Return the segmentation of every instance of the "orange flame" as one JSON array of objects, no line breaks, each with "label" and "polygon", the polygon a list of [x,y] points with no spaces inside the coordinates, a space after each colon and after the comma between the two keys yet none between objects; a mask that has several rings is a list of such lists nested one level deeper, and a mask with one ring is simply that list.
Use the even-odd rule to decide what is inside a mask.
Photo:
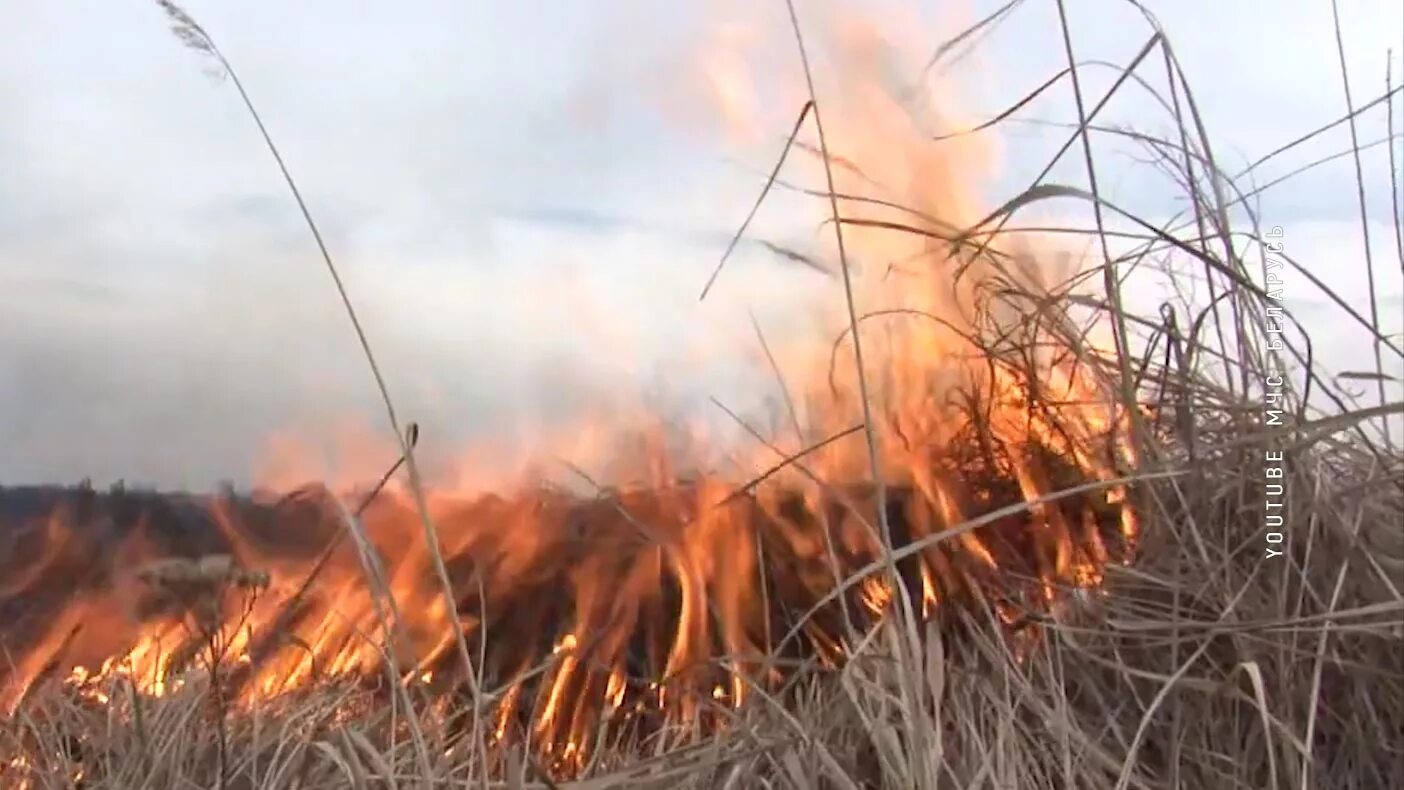
[{"label": "orange flame", "polygon": [[[316,557],[346,527],[321,491],[306,491],[279,501],[192,500],[177,507],[153,501],[100,551],[92,521],[122,519],[115,505],[89,502],[87,517],[58,508],[26,535],[27,559],[1,568],[0,606],[39,612],[41,620],[0,632],[19,660],[0,674],[0,705],[16,706],[41,679],[57,676],[104,705],[118,680],[157,697],[226,662],[224,680],[245,704],[337,677],[377,677],[393,666],[400,682],[458,688],[466,670],[456,660],[457,639],[483,646],[484,666],[475,666],[493,706],[493,735],[502,740],[530,731],[564,767],[581,763],[600,721],[651,713],[693,722],[710,706],[735,706],[782,676],[772,657],[804,653],[832,666],[851,648],[849,628],[866,628],[888,610],[898,583],[906,584],[926,617],[977,587],[1001,590],[1003,607],[1048,602],[1060,586],[1095,586],[1106,563],[1125,555],[1136,535],[1125,489],[1110,482],[1096,495],[1053,502],[1038,501],[1073,483],[1113,480],[1135,461],[1122,440],[1127,427],[1110,387],[1048,327],[1061,319],[1036,304],[1052,291],[1024,251],[981,251],[941,238],[976,215],[967,167],[979,152],[966,143],[932,143],[928,118],[885,78],[897,53],[870,23],[836,27],[830,54],[842,65],[822,99],[855,276],[877,446],[895,547],[924,544],[899,562],[899,581],[872,572],[840,585],[884,556],[862,432],[850,333],[838,296],[814,310],[830,319],[826,334],[789,338],[778,351],[793,399],[797,434],[727,451],[758,480],[706,471],[668,447],[675,432],[596,423],[580,426],[573,436],[603,436],[617,491],[580,496],[524,482],[517,490],[471,497],[452,491],[432,491],[428,515],[439,533],[462,632],[457,634],[410,498],[392,485],[360,517],[369,546],[343,539],[320,566]],[[198,553],[166,545],[193,518],[239,569],[267,571],[269,587],[218,581],[203,599],[145,612],[142,601],[171,592],[131,574],[157,557]],[[998,507],[1032,502],[1024,512],[938,542],[940,532]],[[95,585],[55,598],[52,581],[72,568],[100,568]],[[741,78],[730,61],[713,86],[729,102],[752,102],[752,91],[723,83]],[[814,177],[822,163],[813,156],[795,164]],[[688,435],[688,447],[707,447],[706,436]],[[376,578],[392,595],[379,599]]]}]

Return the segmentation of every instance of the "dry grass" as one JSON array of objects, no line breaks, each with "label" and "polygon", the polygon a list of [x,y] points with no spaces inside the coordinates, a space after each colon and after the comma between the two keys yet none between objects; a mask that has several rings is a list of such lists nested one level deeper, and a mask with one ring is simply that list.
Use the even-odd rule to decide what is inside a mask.
[{"label": "dry grass", "polygon": [[[1236,240],[1263,241],[1244,182],[1220,172],[1169,43],[1156,31],[1111,93],[1145,63],[1165,64],[1164,105],[1172,111],[1177,140],[1100,127],[1080,85],[1076,91],[1079,120],[1068,147],[1082,141],[1091,191],[1036,182],[977,227],[957,233],[926,223],[898,229],[985,249],[1024,205],[1051,198],[1088,200],[1098,207],[1098,238],[1109,238],[1101,214],[1121,217],[1140,229],[1139,247],[1123,256],[1102,245],[1104,297],[1089,305],[1117,323],[1120,353],[1100,357],[1082,349],[1076,326],[1046,300],[1023,298],[1025,315],[1053,327],[1126,397],[1148,405],[1134,438],[1141,462],[1135,498],[1143,518],[1143,543],[1134,563],[1109,567],[1102,595],[1072,594],[1015,630],[977,607],[958,615],[965,627],[942,630],[897,616],[863,636],[840,671],[802,673],[778,694],[755,694],[740,709],[710,708],[712,727],[603,731],[572,787],[1262,788],[1404,788],[1404,466],[1404,456],[1378,429],[1404,409],[1400,404],[1351,409],[1310,366],[1309,346],[1300,342],[1283,355],[1298,360],[1286,426],[1263,426],[1263,381],[1277,363],[1262,344],[1266,298]],[[0,784],[24,778],[45,787],[556,787],[534,748],[488,743],[478,722],[493,692],[475,685],[456,701],[404,689],[393,706],[371,688],[330,683],[230,714],[211,713],[199,681],[159,699],[138,696],[120,680],[102,689],[53,689],[32,699],[13,719],[0,724]],[[1192,209],[1179,225],[1159,228],[1122,212],[1097,192],[1091,135],[1135,136],[1184,184]],[[1125,312],[1119,293],[1127,269],[1187,260],[1201,267],[1214,292],[1212,306],[1171,303],[1153,317]],[[1285,555],[1265,557],[1264,457],[1280,450],[1286,459]],[[1373,330],[1381,371],[1401,354],[1372,311],[1353,318]],[[165,4],[193,46],[224,58],[192,20]],[[849,224],[829,186],[836,228]],[[1062,30],[1069,63],[1075,62],[1073,31]],[[461,658],[473,675],[470,647],[460,644]],[[1130,352],[1137,330],[1145,353]]]}]

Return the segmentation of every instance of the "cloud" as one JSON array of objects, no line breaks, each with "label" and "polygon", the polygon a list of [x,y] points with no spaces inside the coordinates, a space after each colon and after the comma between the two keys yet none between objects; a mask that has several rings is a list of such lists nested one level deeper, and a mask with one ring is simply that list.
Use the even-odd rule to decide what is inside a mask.
[{"label": "cloud", "polygon": [[[427,0],[389,5],[308,2],[189,3],[236,64],[316,212],[406,412],[425,424],[430,446],[446,448],[493,433],[529,433],[585,402],[634,397],[638,384],[662,375],[678,389],[741,390],[753,383],[723,359],[692,371],[684,351],[711,346],[716,358],[749,345],[748,308],[760,310],[767,327],[799,325],[797,309],[828,282],[748,245],[702,307],[695,295],[748,206],[799,105],[773,84],[759,84],[753,95],[723,91],[763,116],[745,142],[745,167],[723,158],[731,142],[701,92],[709,75],[688,59],[710,46],[746,48],[745,30],[701,26],[697,15],[659,16],[651,3],[572,0],[540,7]],[[253,475],[272,433],[335,434],[347,413],[380,427],[374,390],[345,317],[294,206],[230,85],[205,75],[198,55],[178,47],[153,4],[26,3],[0,53],[0,431],[0,481],[121,479],[198,487]],[[1292,26],[1309,5],[1234,4],[1213,28],[1181,5],[1167,2],[1160,9],[1226,158],[1263,152],[1343,110],[1331,45],[1319,28]],[[970,116],[998,109],[1063,65],[1044,9],[1022,13],[989,41],[985,56],[958,68]],[[1346,160],[1274,192],[1265,220],[1291,226],[1336,222],[1304,236],[1324,240],[1349,230],[1351,170]],[[806,251],[818,247],[817,215],[803,199],[777,192],[758,218],[755,235]],[[1078,45],[1085,57],[1125,62],[1142,42],[1120,4],[1106,3],[1108,16],[1078,20]],[[1380,26],[1352,5],[1348,32],[1360,101],[1383,73]],[[1062,132],[1002,146],[1005,160],[990,192],[1021,187]],[[1153,211],[1172,208],[1167,185],[1124,163],[1106,176],[1126,200]],[[766,72],[796,76],[793,52],[780,46],[750,54]],[[1030,116],[1072,121],[1064,88]],[[1153,118],[1144,99],[1109,105],[1109,119]],[[788,43],[782,14],[748,21]],[[1081,179],[1080,159],[1070,155],[1058,178]],[[726,61],[717,85],[744,64]],[[1312,241],[1318,255],[1332,253],[1328,241]]]}]

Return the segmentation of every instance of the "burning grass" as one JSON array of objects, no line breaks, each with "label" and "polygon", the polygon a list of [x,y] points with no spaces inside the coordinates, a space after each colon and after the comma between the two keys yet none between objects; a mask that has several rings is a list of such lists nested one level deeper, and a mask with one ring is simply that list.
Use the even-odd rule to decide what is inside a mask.
[{"label": "burning grass", "polygon": [[[807,674],[835,671],[892,609],[894,589],[882,572],[882,547],[858,514],[873,509],[874,486],[800,487],[756,482],[733,489],[707,479],[583,497],[537,487],[508,498],[430,499],[464,640],[479,645],[472,676],[466,678],[424,554],[413,550],[414,503],[383,491],[358,516],[375,573],[391,593],[382,603],[366,593],[356,546],[338,542],[338,503],[321,488],[266,502],[228,497],[177,505],[157,494],[103,494],[81,489],[30,496],[46,528],[31,535],[49,568],[77,567],[93,577],[92,587],[46,608],[42,588],[21,591],[6,647],[27,660],[6,675],[10,708],[24,708],[51,683],[108,707],[124,693],[161,699],[203,686],[217,720],[330,682],[380,689],[379,704],[393,703],[389,689],[410,686],[436,697],[440,714],[479,705],[489,747],[529,744],[556,771],[574,774],[591,762],[605,737],[716,730],[753,696],[786,698]],[[923,624],[961,630],[956,608],[984,604],[1010,634],[1026,633],[1056,599],[1094,596],[1108,560],[1128,556],[1131,544],[1117,482],[1089,485],[1075,465],[1046,449],[1020,462],[1025,475],[1051,490],[1034,517],[1010,459],[972,455],[949,461],[960,472],[962,499],[939,503],[915,487],[889,487],[885,495],[898,581]],[[125,610],[99,618],[125,576],[133,577]],[[92,551],[98,538],[83,534],[95,521],[109,523],[108,551]],[[943,519],[950,513],[981,516],[965,533]]]},{"label": "burning grass", "polygon": [[[424,487],[414,460],[415,432],[396,429],[408,482],[370,491],[353,511],[342,493],[315,486],[282,498],[11,490],[13,563],[0,563],[0,641],[10,661],[0,668],[0,782],[17,786],[150,787],[614,786],[973,787],[1380,787],[1404,785],[1404,676],[1395,659],[1404,644],[1401,455],[1369,426],[1401,409],[1350,410],[1329,387],[1326,417],[1285,385],[1286,426],[1262,426],[1262,383],[1284,356],[1319,393],[1326,386],[1296,342],[1271,354],[1260,338],[1270,300],[1233,244],[1227,217],[1247,199],[1225,185],[1193,118],[1176,118],[1183,138],[1153,144],[1190,190],[1196,217],[1163,229],[1130,217],[1138,247],[1103,264],[1104,292],[1047,276],[1036,255],[1005,238],[1012,215],[1040,199],[1082,198],[1107,215],[1122,214],[1094,191],[1037,184],[979,223],[962,217],[949,165],[891,101],[852,69],[832,105],[818,102],[812,80],[799,123],[819,126],[811,152],[835,229],[846,309],[830,339],[769,361],[783,392],[784,439],[727,410],[755,444],[729,454],[738,475],[708,468],[667,429],[649,430],[612,457],[609,477],[568,491],[530,480],[515,490],[470,497]],[[1153,318],[1124,308],[1116,269],[1180,257],[1204,269],[1214,304],[1165,304]],[[1288,506],[1282,557],[1263,557],[1263,458],[1283,452]],[[176,6],[162,3],[184,41],[235,74],[207,34]],[[882,183],[906,184],[897,202],[864,189]],[[1174,54],[1157,33],[1127,71],[1151,53]],[[1070,145],[1092,128],[1078,87],[1079,128]],[[1378,347],[1398,352],[1375,322]]]},{"label": "burning grass", "polygon": [[[754,672],[752,692],[739,702],[702,684],[678,687],[666,705],[618,706],[578,734],[579,763],[570,765],[569,743],[550,747],[525,715],[475,745],[466,690],[435,674],[410,674],[389,693],[387,680],[348,675],[319,678],[274,696],[253,695],[215,724],[212,675],[196,662],[158,695],[130,671],[78,674],[36,693],[0,733],[10,764],[6,775],[61,785],[84,776],[83,787],[214,785],[222,738],[229,786],[376,786],[430,779],[440,787],[473,784],[486,774],[496,783],[529,785],[575,775],[587,786],[746,786],[763,781],[784,786],[901,785],[913,776],[912,729],[924,728],[939,781],[978,780],[996,786],[1108,786],[1124,773],[1128,786],[1154,787],[1176,775],[1186,786],[1277,786],[1309,777],[1319,787],[1338,777],[1382,787],[1399,778],[1397,746],[1386,736],[1404,725],[1397,654],[1401,623],[1399,601],[1375,563],[1399,562],[1354,539],[1352,524],[1371,537],[1399,516],[1397,496],[1352,496],[1349,482],[1323,487],[1325,458],[1313,457],[1298,470],[1292,484],[1317,487],[1312,519],[1299,522],[1308,544],[1284,573],[1242,547],[1256,537],[1253,522],[1237,513],[1243,482],[1189,485],[1182,479],[1157,482],[1150,501],[1177,530],[1151,531],[1136,564],[1108,566],[1104,585],[1094,593],[1060,595],[1052,606],[1011,619],[991,603],[946,607],[920,627],[921,664],[901,666],[907,633],[896,619],[862,621],[840,664],[767,659],[785,668],[785,680],[769,686]],[[538,699],[573,655],[583,662],[589,646],[562,642],[535,677],[517,687],[484,673],[484,708],[495,710],[513,694]],[[916,671],[924,697],[912,707],[902,700],[900,672]],[[417,728],[406,722],[401,704],[413,707]],[[1220,459],[1220,479],[1233,471],[1232,459]],[[1191,490],[1208,494],[1194,505],[1184,501]],[[643,689],[630,700],[662,702]],[[1308,575],[1318,562],[1330,572]]]}]

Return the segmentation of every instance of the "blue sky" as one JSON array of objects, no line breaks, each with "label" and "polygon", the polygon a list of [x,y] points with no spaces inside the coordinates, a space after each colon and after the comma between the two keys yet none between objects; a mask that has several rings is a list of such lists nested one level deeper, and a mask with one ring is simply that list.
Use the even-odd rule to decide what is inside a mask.
[{"label": "blue sky", "polygon": [[[750,201],[796,110],[769,83],[795,77],[783,4],[708,3],[683,11],[642,2],[467,3],[427,0],[399,4],[252,0],[188,3],[239,69],[325,228],[406,411],[435,429],[444,449],[485,433],[521,431],[569,413],[572,402],[636,383],[640,370],[688,345],[735,330],[749,308],[783,324],[786,307],[767,295],[814,288],[814,279],[750,247],[703,307],[694,297]],[[377,428],[374,393],[325,272],[231,85],[208,76],[199,57],[177,45],[153,3],[12,0],[0,63],[0,442],[0,481],[133,479],[192,486],[248,477],[269,431],[301,425],[313,436],[346,414],[362,413]],[[1231,169],[1344,112],[1329,1],[1150,1],[1188,74],[1220,159]],[[1363,305],[1360,235],[1349,158],[1298,177],[1264,196],[1265,222],[1286,226],[1292,245]],[[945,75],[970,119],[998,111],[1065,65],[1054,3],[1031,0]],[[1341,2],[1352,89],[1358,104],[1380,95],[1391,45],[1396,85],[1404,79],[1404,18],[1397,1]],[[776,46],[759,48],[755,138],[740,145],[709,103],[702,59],[747,30]],[[1081,57],[1126,64],[1151,33],[1132,6],[1115,0],[1070,0],[1075,45]],[[989,135],[997,161],[981,189],[994,202],[1025,185],[1065,133],[1024,123]],[[1178,210],[1173,188],[1121,148],[1105,147],[1103,180],[1119,201],[1153,215]],[[889,1],[868,3],[877,17],[902,12],[917,22],[899,30],[913,47],[934,49],[953,20],[979,18],[999,5],[985,0],[960,7]],[[1388,173],[1382,147],[1365,161],[1382,295],[1397,301],[1402,288],[1388,221]],[[1130,89],[1108,107],[1107,120],[1161,134],[1170,126],[1151,101]],[[812,207],[787,223],[781,198],[763,228],[775,240],[815,250]],[[1344,127],[1263,170],[1264,181],[1349,144]],[[1062,85],[1019,117],[1064,122],[1075,118]],[[667,369],[680,389],[745,384]],[[603,331],[559,293],[585,295],[610,326]],[[1082,184],[1081,158],[1070,155],[1053,179]],[[1384,137],[1382,112],[1361,120],[1362,141]],[[1085,89],[1097,96],[1114,75],[1088,70]],[[801,3],[811,25],[830,3]],[[1146,71],[1163,85],[1160,61]]]}]

